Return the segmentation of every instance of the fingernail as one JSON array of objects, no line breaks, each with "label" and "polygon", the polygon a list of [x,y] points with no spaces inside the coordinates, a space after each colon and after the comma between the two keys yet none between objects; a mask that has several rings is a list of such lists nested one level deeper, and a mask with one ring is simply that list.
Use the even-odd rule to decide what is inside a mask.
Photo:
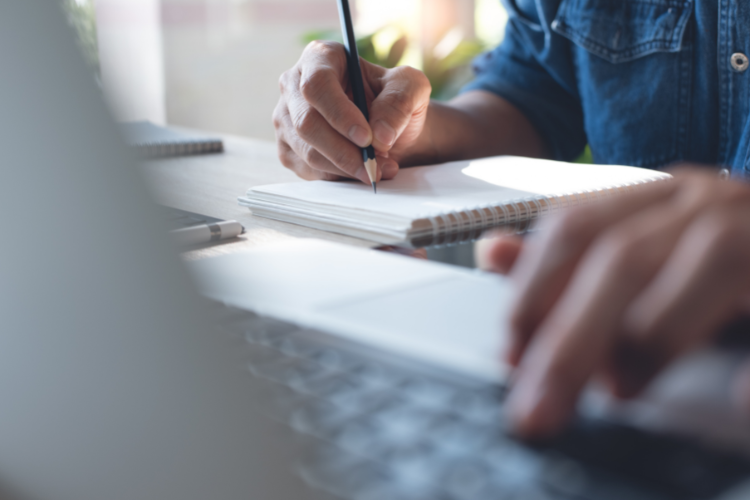
[{"label": "fingernail", "polygon": [[370,134],[367,130],[360,126],[356,125],[350,128],[349,134],[349,138],[358,146],[363,148],[369,146],[372,142]]},{"label": "fingernail", "polygon": [[395,143],[396,137],[396,133],[394,129],[387,123],[381,120],[376,122],[374,126],[374,133],[375,137],[380,143],[384,144],[388,147],[390,147]]}]

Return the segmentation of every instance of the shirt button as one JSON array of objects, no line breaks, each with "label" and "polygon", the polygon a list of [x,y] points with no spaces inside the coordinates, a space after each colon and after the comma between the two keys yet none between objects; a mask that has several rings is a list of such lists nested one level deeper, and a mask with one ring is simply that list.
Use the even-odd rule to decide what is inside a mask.
[{"label": "shirt button", "polygon": [[736,53],[731,56],[731,64],[734,69],[738,72],[743,72],[747,70],[750,65],[750,62],[745,54],[741,53]]}]

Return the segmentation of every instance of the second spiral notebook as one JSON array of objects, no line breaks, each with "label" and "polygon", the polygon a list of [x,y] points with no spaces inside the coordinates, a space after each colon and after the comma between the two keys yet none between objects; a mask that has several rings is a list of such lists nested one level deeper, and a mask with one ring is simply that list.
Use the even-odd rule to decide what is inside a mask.
[{"label": "second spiral notebook", "polygon": [[380,182],[377,196],[373,195],[370,187],[361,183],[318,181],[269,185],[252,188],[239,201],[256,215],[387,244],[406,244],[417,247],[447,244],[478,238],[486,229],[504,228],[510,231],[524,231],[535,219],[563,208],[587,203],[647,183],[670,179],[669,174],[635,167],[575,164],[508,156],[502,156],[446,164],[402,169],[394,180]]}]

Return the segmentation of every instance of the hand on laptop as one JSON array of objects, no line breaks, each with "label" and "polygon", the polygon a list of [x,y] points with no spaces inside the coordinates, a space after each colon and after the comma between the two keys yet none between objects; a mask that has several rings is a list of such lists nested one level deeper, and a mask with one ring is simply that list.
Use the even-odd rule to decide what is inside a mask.
[{"label": "hand on laptop", "polygon": [[[598,204],[572,210],[548,222],[545,228],[522,244],[518,238],[502,238],[485,245],[479,256],[485,267],[501,272],[509,272],[519,289],[511,320],[512,335],[508,361],[518,366],[518,378],[509,401],[509,409],[521,435],[531,437],[555,433],[572,413],[581,390],[593,376],[600,375],[617,397],[635,397],[659,371],[680,355],[710,340],[726,322],[746,310],[750,293],[750,185],[719,179],[711,172],[683,168],[672,182],[659,183]],[[738,394],[746,405],[750,399],[750,370],[745,383],[738,383]]]},{"label": "hand on laptop", "polygon": [[424,128],[431,90],[430,83],[422,72],[409,67],[401,67],[388,70],[361,60],[366,94],[370,110],[370,124],[353,102],[349,91],[345,49],[340,43],[315,41],[308,45],[297,65],[283,74],[280,80],[281,96],[273,117],[281,162],[303,178],[332,180],[344,177],[358,179],[369,185],[370,181],[364,168],[360,148],[373,145],[377,153],[379,171],[383,179],[393,178],[397,174],[401,157],[417,140]]}]

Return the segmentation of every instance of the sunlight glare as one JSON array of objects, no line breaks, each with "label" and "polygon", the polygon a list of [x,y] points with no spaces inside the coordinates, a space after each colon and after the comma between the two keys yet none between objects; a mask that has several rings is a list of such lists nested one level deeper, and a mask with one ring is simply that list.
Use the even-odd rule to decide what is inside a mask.
[{"label": "sunlight glare", "polygon": [[476,6],[475,27],[477,37],[491,47],[497,46],[503,40],[505,27],[508,18],[507,13],[499,0],[476,0]]},{"label": "sunlight glare", "polygon": [[357,0],[357,24],[356,28],[357,32],[363,34],[372,33],[388,25],[393,25],[400,28],[405,32],[411,35],[415,35],[415,29],[419,26],[420,2],[417,0]]},{"label": "sunlight glare", "polygon": [[617,179],[617,184],[626,184],[643,180],[643,169],[611,165],[562,164],[558,162],[528,158],[504,156],[502,157],[473,160],[461,171],[465,175],[495,185],[532,193],[569,193],[600,189],[610,184],[613,179]]}]

